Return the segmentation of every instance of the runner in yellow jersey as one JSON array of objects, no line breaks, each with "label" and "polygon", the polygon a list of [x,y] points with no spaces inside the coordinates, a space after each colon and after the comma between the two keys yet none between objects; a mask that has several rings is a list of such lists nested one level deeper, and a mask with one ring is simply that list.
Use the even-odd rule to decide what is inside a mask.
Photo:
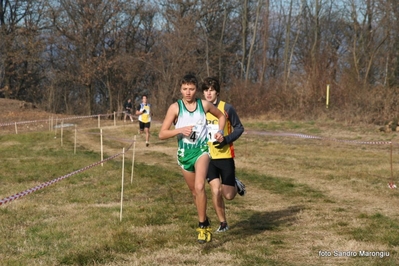
[{"label": "runner in yellow jersey", "polygon": [[[174,103],[169,107],[159,133],[159,138],[162,140],[177,136],[178,142],[178,150],[177,155],[178,159],[178,163],[181,167],[183,176],[192,194],[197,211],[199,223],[198,231],[198,243],[205,243],[211,241],[212,235],[209,221],[206,215],[207,200],[205,190],[206,176],[209,163],[208,135],[206,123],[206,113],[211,112],[218,120],[219,128],[211,138],[221,142],[223,137],[223,130],[226,118],[221,111],[208,101],[195,98],[198,86],[198,81],[194,75],[186,75],[180,82],[180,91],[182,95],[182,99]],[[170,128],[174,125],[174,130]]]},{"label": "runner in yellow jersey", "polygon": [[149,146],[149,142],[150,132],[149,130],[151,125],[151,114],[152,116],[151,110],[151,106],[152,105],[147,102],[147,96],[143,94],[142,99],[142,103],[137,107],[136,111],[136,115],[139,115],[138,120],[139,120],[139,124],[140,134],[145,133],[146,144],[147,148]]},{"label": "runner in yellow jersey", "polygon": [[230,200],[234,199],[237,193],[242,196],[246,194],[245,185],[236,178],[234,158],[235,156],[233,142],[239,138],[245,130],[233,106],[219,99],[220,87],[218,79],[214,77],[208,77],[203,82],[202,89],[205,99],[211,103],[225,114],[226,118],[226,122],[224,128],[224,136],[221,143],[212,138],[213,132],[219,128],[218,120],[211,114],[207,113],[207,120],[209,139],[209,144],[211,159],[207,175],[207,180],[211,187],[213,204],[221,226],[215,232],[223,232],[229,229],[226,218],[225,209],[225,204],[223,198]]}]

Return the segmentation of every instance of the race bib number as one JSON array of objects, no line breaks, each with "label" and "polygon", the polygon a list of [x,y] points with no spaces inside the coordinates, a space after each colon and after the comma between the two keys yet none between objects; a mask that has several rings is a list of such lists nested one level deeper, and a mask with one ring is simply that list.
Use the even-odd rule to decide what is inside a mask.
[{"label": "race bib number", "polygon": [[192,132],[188,137],[184,137],[183,140],[183,142],[190,144],[195,144],[197,141],[203,129],[203,126],[201,125],[196,125],[192,127]]},{"label": "race bib number", "polygon": [[209,142],[213,142],[216,141],[215,137],[214,137],[216,133],[217,133],[219,129],[218,125],[210,124],[207,126]]}]

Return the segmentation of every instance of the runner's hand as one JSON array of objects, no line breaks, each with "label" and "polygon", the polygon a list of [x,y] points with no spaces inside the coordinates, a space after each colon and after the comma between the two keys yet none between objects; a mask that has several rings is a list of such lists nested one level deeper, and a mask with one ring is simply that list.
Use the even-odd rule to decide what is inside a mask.
[{"label": "runner's hand", "polygon": [[180,133],[185,136],[190,136],[193,130],[192,130],[194,126],[187,126],[180,128]]},{"label": "runner's hand", "polygon": [[220,149],[222,149],[227,143],[225,139],[224,138],[222,142],[214,141],[213,144],[215,147],[215,148]]}]

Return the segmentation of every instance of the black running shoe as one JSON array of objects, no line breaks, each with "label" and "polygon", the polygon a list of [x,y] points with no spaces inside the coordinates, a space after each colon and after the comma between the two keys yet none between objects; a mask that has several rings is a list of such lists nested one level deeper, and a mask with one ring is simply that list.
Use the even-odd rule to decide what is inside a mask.
[{"label": "black running shoe", "polygon": [[246,193],[245,185],[238,179],[236,177],[235,180],[237,188],[237,192],[240,196],[244,196]]},{"label": "black running shoe", "polygon": [[229,228],[227,222],[221,222],[219,227],[216,231],[217,233],[226,232],[228,229],[229,231]]}]

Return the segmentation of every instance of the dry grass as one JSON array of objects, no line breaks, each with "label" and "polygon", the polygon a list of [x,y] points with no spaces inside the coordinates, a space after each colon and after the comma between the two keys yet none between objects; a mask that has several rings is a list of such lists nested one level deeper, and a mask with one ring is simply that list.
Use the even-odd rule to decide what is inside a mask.
[{"label": "dry grass", "polygon": [[[153,124],[152,146],[145,148],[143,136],[137,136],[134,183],[130,184],[130,162],[132,158],[130,151],[126,155],[126,167],[123,220],[119,223],[120,181],[121,157],[63,181],[0,207],[1,227],[0,263],[4,265],[273,265],[396,265],[398,261],[399,242],[398,189],[388,189],[387,184],[391,181],[390,146],[346,143],[336,140],[377,141],[397,141],[397,134],[382,134],[373,127],[351,127],[330,122],[265,121],[261,119],[243,121],[247,131],[236,144],[236,163],[239,177],[247,186],[248,194],[225,203],[231,230],[224,234],[215,234],[212,243],[200,245],[195,242],[196,213],[189,194],[175,161],[176,140],[157,141],[158,123]],[[59,134],[50,132],[0,136],[0,167],[7,170],[1,174],[0,198],[5,197],[97,161],[99,157],[99,138],[97,129],[93,126],[79,130],[77,155],[73,155],[73,130],[65,131],[65,145],[60,147]],[[137,124],[124,124],[119,121],[118,126],[106,125],[103,129],[104,135],[114,137],[105,140],[105,154],[109,156],[120,152],[128,143],[114,140],[115,136],[124,139],[132,138],[137,131]],[[320,136],[325,140],[252,134],[256,131],[291,132]],[[390,257],[333,256],[345,251],[358,252],[363,250],[389,252]],[[398,186],[398,147],[393,145],[393,179]],[[216,228],[216,216],[210,204],[208,214]],[[331,256],[319,256],[320,251],[331,252]],[[40,163],[33,162],[40,157]],[[17,153],[9,153],[13,148]]]}]

